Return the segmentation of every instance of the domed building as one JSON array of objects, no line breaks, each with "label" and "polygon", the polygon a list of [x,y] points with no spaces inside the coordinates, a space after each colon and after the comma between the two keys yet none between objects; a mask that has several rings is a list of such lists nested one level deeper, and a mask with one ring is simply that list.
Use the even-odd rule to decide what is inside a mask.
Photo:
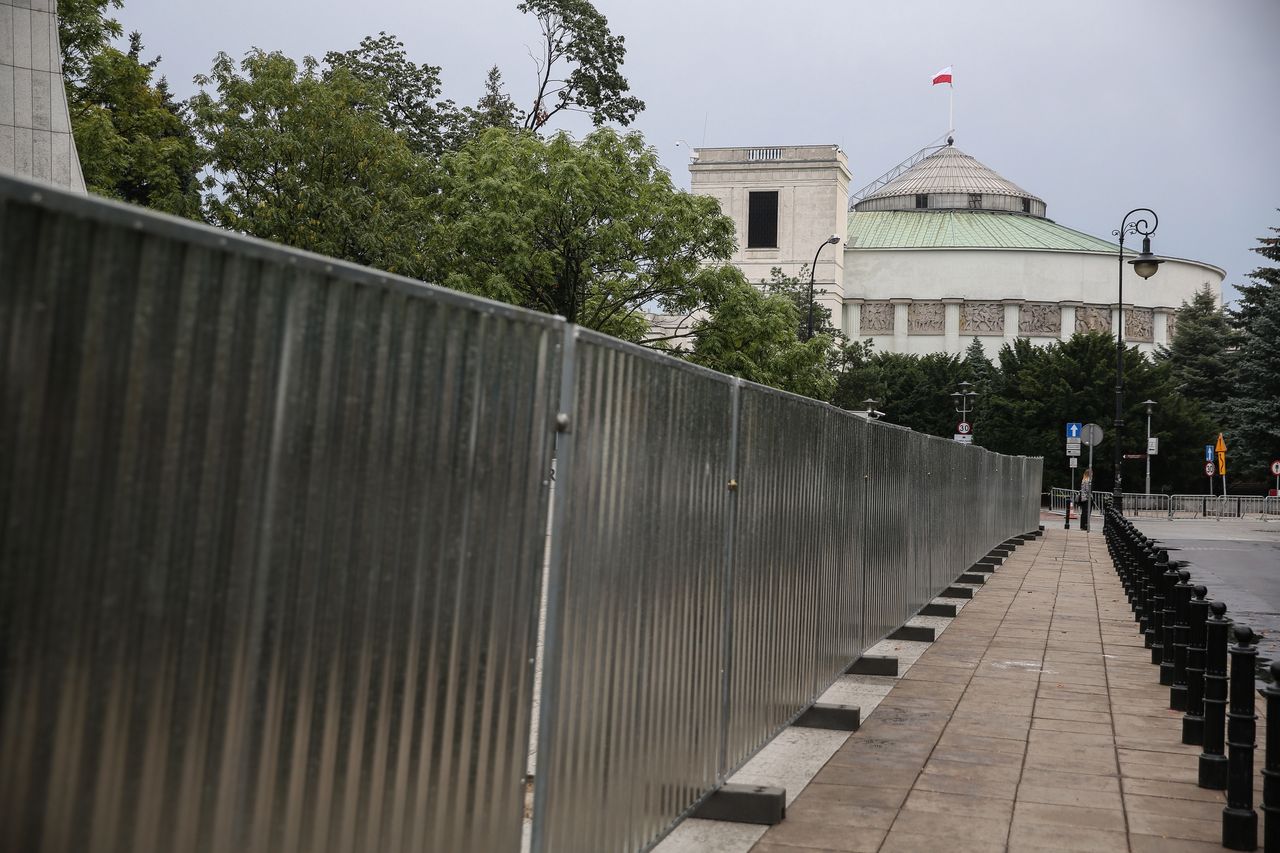
[{"label": "domed building", "polygon": [[[715,197],[738,226],[739,246],[732,260],[753,283],[768,278],[773,267],[795,276],[816,258],[816,285],[834,320],[851,339],[871,339],[878,351],[960,354],[976,336],[993,356],[1004,343],[1023,336],[1038,344],[1067,339],[1076,331],[1110,331],[1117,326],[1117,244],[1062,226],[1047,217],[1047,203],[948,143],[924,152],[849,201],[850,174],[845,154],[836,146],[698,149],[690,166],[693,192]],[[1124,338],[1146,352],[1169,342],[1177,308],[1207,283],[1219,298],[1225,271],[1206,262],[1165,257],[1155,277],[1145,281],[1124,263]],[[1126,256],[1139,247],[1132,236],[1126,240]],[[826,245],[833,235],[843,247]]]}]

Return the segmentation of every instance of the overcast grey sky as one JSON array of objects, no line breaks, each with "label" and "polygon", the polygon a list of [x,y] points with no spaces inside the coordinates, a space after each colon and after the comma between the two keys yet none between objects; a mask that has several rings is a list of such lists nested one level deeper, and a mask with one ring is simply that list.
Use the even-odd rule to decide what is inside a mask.
[{"label": "overcast grey sky", "polygon": [[[1046,201],[1050,219],[1107,238],[1129,209],[1147,205],[1161,216],[1154,251],[1213,263],[1227,270],[1227,286],[1242,280],[1262,259],[1248,250],[1272,227],[1280,227],[1280,96],[1280,3],[1275,0],[1068,0],[942,0],[758,2],[754,0],[595,0],[629,50],[623,73],[648,107],[636,123],[681,185],[688,186],[687,156],[674,140],[709,146],[837,143],[847,152],[856,188],[866,184],[947,130],[946,86],[930,87],[930,75],[947,64],[955,66],[956,146]],[[498,64],[518,105],[532,98],[533,71],[525,48],[537,41],[537,22],[515,11],[516,0],[258,0],[127,0],[119,16],[126,30],[139,30],[179,96],[193,93],[192,76],[208,69],[217,50],[237,56],[253,46],[299,56],[354,47],[363,36],[384,30],[400,36],[414,60],[442,66],[446,95],[463,104],[475,101],[488,66]]]}]

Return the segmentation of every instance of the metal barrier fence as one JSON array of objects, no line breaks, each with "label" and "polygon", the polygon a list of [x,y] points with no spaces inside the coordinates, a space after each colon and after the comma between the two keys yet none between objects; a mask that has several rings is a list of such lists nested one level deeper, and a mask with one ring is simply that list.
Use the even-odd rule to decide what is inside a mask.
[{"label": "metal barrier fence", "polygon": [[1280,498],[1269,496],[1219,495],[1215,496],[1203,495],[1171,495],[1169,518],[1212,518],[1219,519],[1228,518],[1262,520],[1280,518]]},{"label": "metal barrier fence", "polygon": [[[1123,499],[1123,514],[1127,517],[1157,517],[1173,519],[1224,518],[1267,520],[1280,517],[1280,498],[1274,496],[1220,495],[1181,495],[1125,493]],[[1050,492],[1050,512],[1064,514],[1069,501],[1074,515],[1080,491],[1053,487]],[[1094,510],[1100,512],[1110,505],[1112,497],[1110,492],[1094,491],[1091,502]]]},{"label": "metal barrier fence", "polygon": [[735,380],[537,315],[139,210],[0,178],[0,633],[0,847],[36,851],[519,850],[553,438],[556,473],[532,838],[535,850],[645,850],[823,691],[864,649],[905,620],[996,543],[1037,527],[1041,460],[1008,457],[864,420],[829,406]]}]

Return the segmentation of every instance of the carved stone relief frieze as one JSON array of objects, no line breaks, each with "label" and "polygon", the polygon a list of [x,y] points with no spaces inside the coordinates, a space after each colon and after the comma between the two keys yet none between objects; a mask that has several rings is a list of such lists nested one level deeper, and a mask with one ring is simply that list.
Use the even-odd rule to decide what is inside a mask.
[{"label": "carved stone relief frieze", "polygon": [[886,301],[872,301],[861,304],[860,334],[892,334],[894,330],[894,305]]},{"label": "carved stone relief frieze", "polygon": [[908,334],[943,334],[945,330],[945,305],[940,302],[913,302],[908,307]]},{"label": "carved stone relief frieze", "polygon": [[1024,336],[1057,337],[1061,330],[1061,307],[1054,303],[1030,303],[1020,306],[1019,323],[1019,334]]},{"label": "carved stone relief frieze", "polygon": [[1146,308],[1125,309],[1124,331],[1126,340],[1137,342],[1153,342],[1153,310]]},{"label": "carved stone relief frieze", "polygon": [[1005,313],[1003,304],[996,302],[964,302],[961,311],[961,332],[967,334],[1003,334]]},{"label": "carved stone relief frieze", "polygon": [[1167,315],[1166,326],[1166,343],[1171,344],[1175,336],[1177,323],[1177,312],[1171,312]]},{"label": "carved stone relief frieze", "polygon": [[1076,308],[1076,317],[1075,332],[1091,332],[1096,331],[1111,332],[1111,308],[1106,306],[1085,305]]}]

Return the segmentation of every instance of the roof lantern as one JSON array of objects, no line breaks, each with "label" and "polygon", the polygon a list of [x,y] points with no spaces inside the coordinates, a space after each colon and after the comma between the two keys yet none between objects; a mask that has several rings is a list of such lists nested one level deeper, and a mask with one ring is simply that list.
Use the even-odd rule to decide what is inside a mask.
[{"label": "roof lantern", "polygon": [[857,202],[853,209],[858,212],[881,211],[985,211],[1026,215],[1039,218],[1047,216],[1045,202],[1004,178],[971,156],[956,149],[948,139],[948,145],[924,159],[878,190]]}]

